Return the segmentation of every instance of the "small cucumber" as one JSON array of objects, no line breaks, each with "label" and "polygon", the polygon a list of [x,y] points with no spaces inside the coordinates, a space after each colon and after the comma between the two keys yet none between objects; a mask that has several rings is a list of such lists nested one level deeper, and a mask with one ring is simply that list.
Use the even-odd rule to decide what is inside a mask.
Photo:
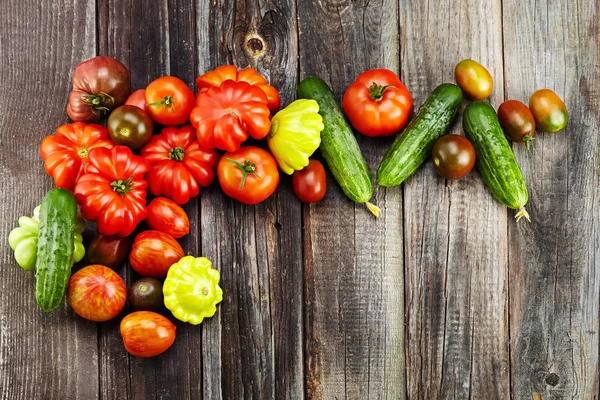
[{"label": "small cucumber", "polygon": [[37,248],[36,273],[36,301],[43,311],[52,311],[60,305],[65,295],[73,263],[74,237],[77,215],[77,206],[75,198],[72,192],[62,189],[51,189],[46,195],[42,203],[39,213],[39,228]]},{"label": "small cucumber", "polygon": [[318,77],[310,77],[301,81],[297,90],[297,98],[316,100],[319,105],[319,113],[323,117],[324,128],[321,132],[321,139],[320,150],[331,172],[347,197],[355,202],[365,204],[374,215],[378,217],[380,210],[376,206],[369,202],[373,194],[373,184],[367,164],[362,154],[355,136],[332,92],[328,85]]},{"label": "small cucumber", "polygon": [[497,200],[511,209],[520,209],[516,216],[517,220],[524,216],[529,221],[529,216],[524,207],[528,200],[528,193],[523,176],[510,145],[501,127],[496,113],[493,107],[487,102],[474,102],[466,107],[463,116],[463,126],[466,136],[474,146],[477,157],[476,163],[483,180]]},{"label": "small cucumber", "polygon": [[394,141],[382,159],[377,172],[378,185],[388,187],[400,185],[406,179],[414,173],[430,154],[434,144],[440,137],[444,135],[456,118],[463,96],[461,89],[455,84],[445,83],[438,86],[419,109],[418,113]]}]

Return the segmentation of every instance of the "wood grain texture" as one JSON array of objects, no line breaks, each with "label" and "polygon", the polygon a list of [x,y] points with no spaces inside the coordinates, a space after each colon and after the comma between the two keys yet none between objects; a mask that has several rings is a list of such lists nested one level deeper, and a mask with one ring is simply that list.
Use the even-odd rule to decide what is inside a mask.
[{"label": "wood grain texture", "polygon": [[600,224],[600,138],[600,76],[599,72],[600,4],[592,0],[551,2],[547,1],[525,2],[505,0],[503,9],[506,97],[527,102],[531,93],[540,88],[551,88],[564,100],[569,112],[569,122],[566,129],[555,134],[539,133],[531,152],[516,146],[515,151],[529,188],[531,224],[510,224],[510,300],[512,393],[515,398],[524,398],[537,391],[544,399],[598,399],[599,372]]},{"label": "wood grain texture", "polygon": [[7,241],[9,231],[15,227],[20,216],[31,215],[33,208],[40,203],[53,182],[44,172],[38,149],[42,139],[68,120],[65,114],[66,99],[71,88],[71,75],[76,63],[95,54],[95,9],[93,1],[65,1],[47,2],[4,1],[0,3],[0,78],[2,82],[0,86],[0,213],[0,250],[3,275],[0,285],[0,399],[49,399],[82,398],[94,399],[98,397],[97,325],[77,318],[65,303],[52,313],[43,313],[34,300],[35,277],[33,272],[22,270],[16,263]]},{"label": "wood grain texture", "polygon": [[[115,57],[123,62],[131,72],[133,89],[143,88],[156,78],[165,75],[178,76],[192,88],[196,77],[195,2],[188,0],[164,0],[152,3],[151,8],[142,0],[113,1],[109,0],[100,0],[98,5],[100,42],[99,53]],[[201,332],[202,328],[177,321],[166,311],[167,316],[177,325],[177,340],[169,351],[150,360],[129,357],[123,347],[119,329],[120,318],[100,326],[100,348],[102,372],[100,389],[106,398],[119,399],[125,398],[138,399],[154,398],[161,399],[201,399]],[[200,256],[199,206],[198,199],[192,199],[184,208],[190,220],[190,234],[180,240],[186,254]],[[119,271],[129,284],[140,277],[126,266]]]},{"label": "wood grain texture", "polygon": [[[226,295],[216,317],[205,322],[203,336],[204,398],[249,398],[274,399],[301,398],[304,392],[302,374],[302,268],[301,207],[291,191],[289,179],[282,176],[282,183],[276,194],[258,206],[246,206],[229,199],[215,186],[202,194],[202,253],[213,260],[222,273],[222,287]],[[283,106],[293,100],[297,76],[297,35],[295,7],[293,1],[241,1],[233,2],[215,1],[209,2],[197,2],[198,11],[197,24],[199,71],[205,72],[219,65],[232,63],[240,68],[253,67],[266,77],[281,93]]]},{"label": "wood grain texture", "polygon": [[[501,399],[509,397],[509,366],[507,308],[507,213],[505,207],[495,201],[476,171],[459,181],[445,181],[435,173],[428,159],[423,167],[404,183],[404,211],[407,336],[407,386],[411,398]],[[486,2],[468,0],[443,3],[428,1],[418,2],[402,0],[400,4],[400,22],[402,34],[402,79],[413,95],[415,106],[422,104],[435,87],[444,82],[454,82],[454,67],[461,59],[472,58],[486,66],[495,80],[495,88],[490,101],[495,108],[503,99],[501,4],[499,0]],[[463,135],[460,117],[450,132]]]},{"label": "wood grain texture", "polygon": [[[305,269],[306,321],[305,325],[307,398],[324,399],[342,398],[395,399],[405,398],[404,372],[403,284],[401,192],[399,188],[389,189],[377,188],[372,201],[384,210],[381,218],[375,219],[363,205],[356,205],[346,198],[332,176],[328,174],[328,192],[324,201],[304,208],[305,237],[304,246]],[[315,1],[297,3],[300,34],[300,64],[301,78],[316,75],[328,82],[339,99],[348,85],[363,71],[370,68],[388,68],[399,72],[398,14],[396,1]],[[371,170],[375,170],[389,141],[359,137],[361,148]]]}]

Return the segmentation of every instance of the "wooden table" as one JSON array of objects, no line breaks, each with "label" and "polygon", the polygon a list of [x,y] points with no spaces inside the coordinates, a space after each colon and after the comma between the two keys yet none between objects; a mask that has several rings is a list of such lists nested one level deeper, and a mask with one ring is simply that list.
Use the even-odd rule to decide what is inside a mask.
[{"label": "wooden table", "polygon": [[[0,135],[2,278],[0,282],[0,399],[300,399],[441,399],[590,399],[599,397],[600,219],[600,3],[596,0],[422,0],[329,0],[233,1],[209,0],[1,0],[0,7]],[[72,71],[79,62],[99,54],[116,57],[130,68],[134,88],[141,88],[160,75],[180,76],[193,88],[195,76],[224,63],[256,67],[280,90],[284,104],[292,102],[298,80],[313,74],[327,80],[339,97],[361,71],[382,66],[398,72],[419,106],[438,83],[452,81],[455,63],[472,57],[488,67],[496,83],[490,102],[496,107],[507,98],[526,101],[534,90],[545,87],[555,90],[567,103],[570,115],[568,128],[557,134],[538,134],[531,151],[513,146],[529,188],[531,223],[514,221],[514,213],[494,200],[476,171],[458,182],[439,179],[429,161],[399,188],[377,188],[373,200],[384,211],[379,220],[346,199],[330,176],[327,198],[316,205],[303,205],[293,195],[289,178],[284,177],[276,194],[262,204],[246,207],[226,197],[215,184],[186,206],[193,233],[181,241],[187,253],[208,256],[220,271],[225,296],[216,316],[199,326],[177,323],[177,342],[167,353],[153,359],[130,358],[123,348],[116,321],[97,325],[79,318],[65,305],[51,314],[41,313],[34,301],[34,275],[17,267],[6,242],[20,215],[28,214],[53,184],[43,170],[37,144],[67,120],[65,109]],[[373,172],[391,141],[360,137],[358,141]],[[132,279],[126,268],[119,271],[128,280]],[[451,130],[462,132],[460,121]]]}]

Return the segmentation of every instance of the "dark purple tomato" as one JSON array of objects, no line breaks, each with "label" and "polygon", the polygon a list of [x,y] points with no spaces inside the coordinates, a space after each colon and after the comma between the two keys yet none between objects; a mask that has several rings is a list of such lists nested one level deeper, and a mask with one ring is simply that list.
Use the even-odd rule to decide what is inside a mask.
[{"label": "dark purple tomato", "polygon": [[153,124],[152,120],[146,112],[137,106],[129,105],[124,105],[115,109],[110,115],[108,119],[108,129],[111,138],[116,144],[126,146],[134,150],[142,147],[150,141],[153,131]]},{"label": "dark purple tomato", "polygon": [[447,179],[459,179],[467,175],[474,167],[476,159],[475,149],[467,138],[459,135],[450,134],[441,137],[434,145],[432,153],[433,164],[435,169],[439,175]]},{"label": "dark purple tomato", "polygon": [[517,100],[508,100],[501,104],[498,110],[498,118],[506,136],[514,142],[519,143],[525,143],[526,147],[529,148],[529,143],[533,138],[536,126],[534,117],[529,108],[523,103]]}]

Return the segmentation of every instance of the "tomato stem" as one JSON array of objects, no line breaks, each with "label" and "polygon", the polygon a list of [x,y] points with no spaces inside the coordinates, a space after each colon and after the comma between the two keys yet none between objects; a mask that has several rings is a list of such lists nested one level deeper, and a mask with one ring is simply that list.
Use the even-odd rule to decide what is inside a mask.
[{"label": "tomato stem", "polygon": [[260,176],[255,172],[256,164],[247,159],[244,162],[244,164],[242,164],[237,161],[230,158],[226,159],[233,164],[242,171],[242,178],[240,184],[240,190],[243,189],[247,176],[247,175],[251,174],[260,179]]},{"label": "tomato stem", "polygon": [[535,140],[532,135],[526,135],[523,137],[523,141],[527,150],[529,150],[530,146],[530,142],[533,140]]},{"label": "tomato stem", "polygon": [[113,97],[103,92],[97,94],[90,94],[82,96],[82,101],[87,105],[95,109],[104,113],[109,111],[109,108],[105,105],[111,105],[114,101]]},{"label": "tomato stem", "polygon": [[169,157],[171,160],[178,161],[178,162],[183,160],[185,153],[185,152],[183,148],[178,146],[178,147],[171,148],[169,152]]},{"label": "tomato stem", "polygon": [[110,185],[116,193],[117,193],[123,196],[127,193],[131,191],[133,189],[133,185],[134,183],[132,177],[130,177],[124,181],[123,180],[119,180],[113,181]]},{"label": "tomato stem", "polygon": [[168,109],[172,112],[174,107],[173,100],[171,95],[167,95],[161,100],[156,102],[145,104],[148,106],[163,106]]},{"label": "tomato stem", "polygon": [[384,92],[390,87],[395,87],[392,85],[380,85],[375,82],[373,82],[371,86],[369,88],[369,95],[371,99],[377,102],[381,101],[383,97]]}]

